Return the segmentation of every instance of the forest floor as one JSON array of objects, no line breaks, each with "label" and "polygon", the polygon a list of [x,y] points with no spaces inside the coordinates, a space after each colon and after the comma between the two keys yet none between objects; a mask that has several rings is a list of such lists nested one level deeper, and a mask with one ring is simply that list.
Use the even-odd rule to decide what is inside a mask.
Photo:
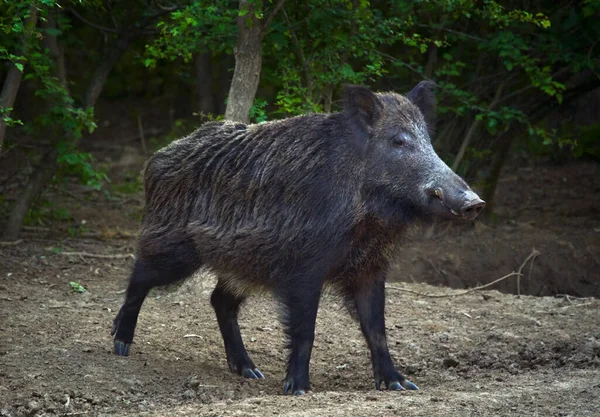
[{"label": "forest floor", "polygon": [[[303,397],[281,396],[285,367],[284,338],[273,299],[269,295],[252,296],[241,313],[240,324],[249,353],[267,379],[249,381],[228,372],[221,337],[208,299],[215,279],[204,273],[178,288],[154,290],[143,307],[130,357],[113,357],[110,327],[124,296],[141,208],[141,194],[133,189],[143,158],[123,148],[103,157],[115,169],[113,189],[122,192],[120,201],[92,198],[74,185],[67,192],[51,189],[46,196],[69,210],[69,219],[26,228],[21,244],[0,247],[0,416],[138,416],[271,416],[600,416],[600,299],[600,271],[600,173],[596,164],[580,163],[563,166],[512,167],[501,181],[497,202],[497,221],[491,226],[459,227],[442,224],[409,241],[391,276],[386,314],[389,342],[396,364],[422,389],[417,392],[375,392],[368,351],[359,329],[334,297],[326,293],[320,306],[311,369],[313,392]],[[491,287],[465,294],[463,289],[486,283],[518,269],[534,250],[540,255],[525,264],[519,289],[523,295],[506,294],[518,290],[514,276]],[[85,293],[74,292],[70,281],[83,285]],[[133,192],[125,196],[127,181],[131,182]]]}]

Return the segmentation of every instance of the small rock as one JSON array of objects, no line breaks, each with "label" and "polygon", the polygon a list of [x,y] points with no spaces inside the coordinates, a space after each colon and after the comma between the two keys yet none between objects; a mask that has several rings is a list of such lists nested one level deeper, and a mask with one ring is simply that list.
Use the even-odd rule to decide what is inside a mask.
[{"label": "small rock", "polygon": [[376,401],[379,399],[375,396],[371,395],[369,396],[367,396],[366,399],[368,401]]},{"label": "small rock", "polygon": [[33,413],[34,413],[40,410],[41,409],[41,405],[38,401],[32,400],[28,402],[27,406],[29,410]]},{"label": "small rock", "polygon": [[200,382],[196,376],[192,376],[185,382],[184,386],[195,390],[199,387],[200,383]]},{"label": "small rock", "polygon": [[486,301],[488,301],[493,298],[491,295],[487,294],[483,293],[485,294],[482,294],[482,298]]},{"label": "small rock", "polygon": [[93,352],[93,349],[90,347],[85,347],[81,350],[84,352],[88,353]]},{"label": "small rock", "polygon": [[454,358],[450,357],[443,359],[443,365],[448,368],[455,367],[459,365],[459,361]]},{"label": "small rock", "polygon": [[406,374],[415,374],[419,372],[420,368],[419,364],[410,364],[405,367]]},{"label": "small rock", "polygon": [[195,398],[196,396],[196,394],[194,390],[188,389],[190,390],[187,390],[182,393],[182,397],[185,399],[189,399],[190,400]]}]

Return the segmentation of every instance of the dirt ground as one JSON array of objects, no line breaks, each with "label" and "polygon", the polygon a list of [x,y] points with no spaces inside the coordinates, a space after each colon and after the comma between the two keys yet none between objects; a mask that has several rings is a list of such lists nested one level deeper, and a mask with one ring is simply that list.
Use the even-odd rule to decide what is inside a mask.
[{"label": "dirt ground", "polygon": [[[595,163],[579,163],[570,165],[514,168],[504,176],[498,194],[495,224],[457,227],[439,224],[408,241],[390,279],[386,317],[390,349],[397,365],[421,388],[420,392],[375,392],[368,351],[358,327],[333,296],[324,295],[319,313],[311,369],[313,392],[303,397],[281,396],[285,371],[284,339],[274,301],[267,295],[253,296],[242,311],[240,323],[248,351],[267,379],[250,382],[229,372],[218,327],[208,300],[215,278],[203,273],[181,287],[153,291],[144,305],[130,357],[113,357],[109,327],[123,299],[134,248],[142,195],[135,193],[114,202],[91,200],[74,185],[70,194],[50,189],[48,196],[69,208],[74,219],[27,228],[20,244],[0,247],[0,416],[167,416],[394,416],[600,416],[600,299],[600,272],[600,171]],[[100,161],[113,164],[114,177],[136,176],[143,158],[126,148],[104,153]],[[514,276],[484,290],[464,294],[464,288],[484,284],[517,269],[535,248],[540,255],[525,265],[519,288],[523,296],[507,294],[518,290]],[[79,282],[87,291],[72,292],[69,282]]]}]

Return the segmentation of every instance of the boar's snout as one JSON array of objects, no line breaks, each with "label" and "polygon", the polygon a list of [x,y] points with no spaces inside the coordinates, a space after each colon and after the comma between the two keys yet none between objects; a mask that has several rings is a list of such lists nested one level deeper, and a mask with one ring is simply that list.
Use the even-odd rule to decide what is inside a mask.
[{"label": "boar's snout", "polygon": [[472,220],[476,218],[487,204],[475,193],[469,189],[461,189],[462,187],[444,190],[442,187],[436,187],[429,190],[431,197],[429,208],[431,213],[438,216],[449,219],[463,219]]},{"label": "boar's snout", "polygon": [[476,218],[484,208],[486,204],[477,194],[469,190],[466,194],[470,195],[471,199],[463,206],[459,212],[461,216],[467,219],[472,220]]}]

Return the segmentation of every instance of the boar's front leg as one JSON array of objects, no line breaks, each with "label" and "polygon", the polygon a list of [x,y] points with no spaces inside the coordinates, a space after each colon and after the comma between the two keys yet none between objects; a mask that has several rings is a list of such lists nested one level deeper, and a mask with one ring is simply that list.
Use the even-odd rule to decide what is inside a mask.
[{"label": "boar's front leg", "polygon": [[291,349],[288,360],[287,373],[284,386],[284,394],[303,395],[310,388],[309,365],[314,339],[315,325],[321,290],[321,283],[316,280],[307,279],[294,282],[279,292],[285,310],[283,320],[286,333],[289,339],[289,348]]},{"label": "boar's front leg", "polygon": [[221,281],[219,281],[211,296],[211,302],[216,314],[218,323],[224,342],[228,364],[231,371],[250,379],[265,378],[250,358],[243,343],[238,323],[238,313],[240,306],[246,297],[236,295],[227,290]]},{"label": "boar's front leg", "polygon": [[376,389],[380,390],[383,381],[388,390],[418,390],[417,386],[408,380],[399,372],[394,367],[388,348],[385,330],[384,310],[385,306],[385,280],[380,277],[373,277],[354,284],[349,290],[348,296],[353,302],[361,328],[370,349]]}]

